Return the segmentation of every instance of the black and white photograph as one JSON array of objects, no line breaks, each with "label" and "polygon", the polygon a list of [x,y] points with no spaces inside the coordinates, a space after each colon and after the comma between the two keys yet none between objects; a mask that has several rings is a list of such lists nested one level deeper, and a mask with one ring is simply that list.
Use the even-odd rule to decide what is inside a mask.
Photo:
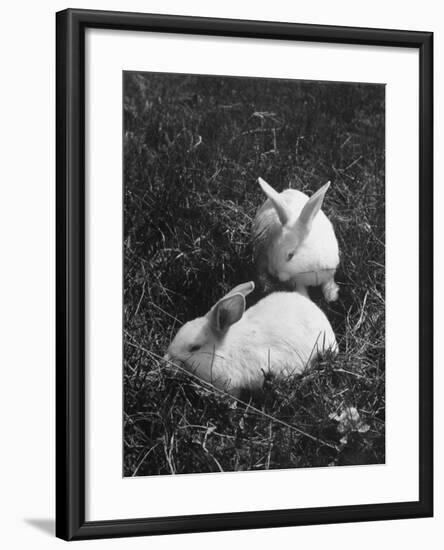
[{"label": "black and white photograph", "polygon": [[385,84],[123,71],[123,83],[123,451],[124,477],[385,464]]},{"label": "black and white photograph", "polygon": [[435,461],[444,443],[444,405],[438,394],[443,382],[444,338],[444,294],[438,281],[444,278],[444,220],[439,208],[444,202],[444,172],[443,148],[444,112],[433,96],[444,97],[444,22],[438,2],[399,3],[376,0],[367,6],[349,1],[273,2],[136,1],[100,0],[86,9],[57,0],[46,3],[27,1],[3,5],[1,115],[2,127],[2,348],[1,546],[7,550],[58,550],[71,541],[79,548],[234,550],[307,549],[336,550],[435,549],[444,535],[444,497]]}]

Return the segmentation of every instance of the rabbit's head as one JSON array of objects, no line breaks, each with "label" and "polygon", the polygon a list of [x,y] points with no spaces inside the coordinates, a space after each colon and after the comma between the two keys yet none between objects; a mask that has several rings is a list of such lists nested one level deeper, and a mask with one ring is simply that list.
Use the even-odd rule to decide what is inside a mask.
[{"label": "rabbit's head", "polygon": [[215,304],[206,315],[188,322],[181,327],[168,348],[165,359],[181,366],[187,370],[205,380],[214,382],[212,369],[220,346],[223,342],[232,326],[240,320],[245,310],[245,298],[254,288],[254,282],[248,282],[237,286]]},{"label": "rabbit's head", "polygon": [[295,268],[297,268],[298,252],[299,248],[307,239],[311,233],[314,220],[321,209],[324,197],[330,185],[329,181],[310,197],[303,207],[295,212],[279,193],[266,182],[262,178],[258,178],[258,183],[270,201],[277,214],[280,225],[279,230],[275,232],[268,254],[270,263],[275,271],[283,281],[291,277]]}]

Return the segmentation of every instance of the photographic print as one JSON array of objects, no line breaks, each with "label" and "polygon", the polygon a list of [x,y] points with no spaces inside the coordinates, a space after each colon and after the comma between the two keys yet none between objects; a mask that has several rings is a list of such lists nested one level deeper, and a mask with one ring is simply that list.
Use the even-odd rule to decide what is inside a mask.
[{"label": "photographic print", "polygon": [[385,85],[377,84],[138,72],[123,72],[123,259],[124,265],[123,298],[124,351],[123,362],[123,476],[141,476],[385,464]]},{"label": "photographic print", "polygon": [[[56,104],[56,535],[66,540],[170,534],[426,517],[433,516],[433,32],[71,9],[56,13]],[[410,268],[404,268],[407,242]],[[407,287],[409,320],[405,323]]]}]

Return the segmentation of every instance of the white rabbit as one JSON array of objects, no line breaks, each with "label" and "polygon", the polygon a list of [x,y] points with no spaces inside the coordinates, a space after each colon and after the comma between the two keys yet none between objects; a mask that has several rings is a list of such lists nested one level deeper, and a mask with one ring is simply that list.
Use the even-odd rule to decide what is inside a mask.
[{"label": "white rabbit", "polygon": [[253,226],[254,255],[260,281],[265,282],[269,276],[274,277],[308,297],[307,287],[321,285],[324,296],[327,301],[337,300],[339,290],[334,280],[335,272],[339,263],[339,253],[338,244],[332,224],[320,208],[330,183],[329,181],[309,198],[302,192],[292,189],[287,189],[279,193],[260,177],[257,181],[268,198],[258,211]]},{"label": "white rabbit", "polygon": [[283,377],[301,373],[322,350],[337,350],[335,335],[326,316],[311,300],[296,292],[278,292],[270,294],[245,312],[245,298],[254,288],[253,281],[238,286],[216,303],[206,315],[186,323],[178,332],[169,347],[164,359],[177,364],[214,386],[238,397],[242,389],[253,391],[262,388],[265,373]]}]

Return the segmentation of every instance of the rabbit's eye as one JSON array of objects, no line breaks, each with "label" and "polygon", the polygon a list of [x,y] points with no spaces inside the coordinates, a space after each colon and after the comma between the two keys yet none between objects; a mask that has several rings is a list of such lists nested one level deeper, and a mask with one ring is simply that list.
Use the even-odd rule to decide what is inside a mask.
[{"label": "rabbit's eye", "polygon": [[289,261],[293,258],[295,253],[293,252],[291,252],[287,254],[287,261]]},{"label": "rabbit's eye", "polygon": [[197,345],[193,345],[189,347],[189,351],[192,352],[198,351],[201,347],[202,346],[195,344]]}]

